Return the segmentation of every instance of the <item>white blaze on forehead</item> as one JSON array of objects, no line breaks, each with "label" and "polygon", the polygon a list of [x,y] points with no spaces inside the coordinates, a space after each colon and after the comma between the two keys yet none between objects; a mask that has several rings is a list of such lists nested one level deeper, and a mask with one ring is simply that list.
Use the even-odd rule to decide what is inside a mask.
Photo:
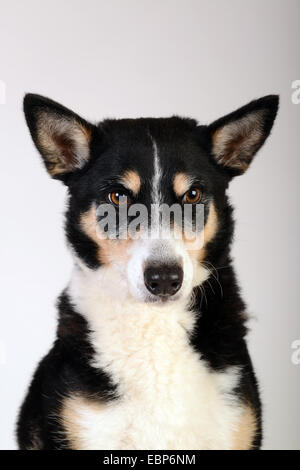
[{"label": "white blaze on forehead", "polygon": [[152,194],[151,192],[152,199],[152,203],[155,204],[160,204],[162,199],[160,188],[162,176],[162,169],[160,165],[158,149],[157,145],[155,141],[151,135],[150,136],[152,142],[153,150],[153,166],[154,172],[153,170],[152,187]]}]

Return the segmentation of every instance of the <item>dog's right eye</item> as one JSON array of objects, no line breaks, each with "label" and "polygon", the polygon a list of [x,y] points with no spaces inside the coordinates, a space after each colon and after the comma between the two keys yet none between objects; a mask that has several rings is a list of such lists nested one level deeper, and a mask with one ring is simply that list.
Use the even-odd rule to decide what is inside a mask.
[{"label": "dog's right eye", "polygon": [[130,200],[128,196],[125,192],[119,191],[114,191],[116,192],[112,192],[108,193],[107,198],[110,203],[117,207],[130,204]]},{"label": "dog's right eye", "polygon": [[194,187],[185,193],[182,200],[184,204],[196,204],[201,201],[202,194],[201,189],[197,187]]}]

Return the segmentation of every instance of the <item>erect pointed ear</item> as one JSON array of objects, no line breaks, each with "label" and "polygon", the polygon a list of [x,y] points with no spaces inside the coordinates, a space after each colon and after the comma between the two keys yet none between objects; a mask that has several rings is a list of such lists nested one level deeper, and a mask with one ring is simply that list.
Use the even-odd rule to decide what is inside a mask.
[{"label": "erect pointed ear", "polygon": [[92,134],[95,127],[87,122],[71,111],[59,104],[47,98],[33,94],[27,94],[24,99],[24,111],[27,123],[33,140],[42,157],[48,171],[53,178],[62,179],[69,173],[82,168],[88,162],[90,155],[90,143],[92,138]]},{"label": "erect pointed ear", "polygon": [[217,162],[222,166],[230,170],[232,175],[242,174],[249,166],[254,156],[263,144],[270,133],[278,110],[279,98],[277,95],[270,95],[251,102],[245,106],[222,118],[211,124],[208,128],[211,140],[211,151]]}]

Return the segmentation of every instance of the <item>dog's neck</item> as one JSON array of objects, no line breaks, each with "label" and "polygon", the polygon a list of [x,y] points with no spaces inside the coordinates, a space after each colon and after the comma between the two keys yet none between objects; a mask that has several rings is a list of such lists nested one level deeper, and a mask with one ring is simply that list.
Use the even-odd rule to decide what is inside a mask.
[{"label": "dog's neck", "polygon": [[121,381],[122,370],[129,367],[132,360],[136,361],[140,355],[145,363],[146,358],[159,363],[162,354],[168,361],[172,355],[167,344],[174,348],[174,344],[183,349],[189,341],[189,334],[193,329],[196,315],[187,307],[187,300],[183,301],[160,303],[143,303],[134,300],[124,293],[122,286],[114,285],[109,272],[102,268],[98,272],[85,270],[75,266],[67,292],[71,302],[77,312],[87,321],[90,332],[89,339],[95,353],[90,363],[95,367],[102,370],[109,370],[110,374],[116,382],[126,382],[131,379],[127,375]]},{"label": "dog's neck", "polygon": [[[202,357],[216,368],[234,364],[241,347],[238,341],[246,335],[245,323],[248,317],[244,314],[245,306],[240,296],[233,269],[230,263],[224,266],[200,286],[194,289],[192,296],[188,299],[160,304],[140,302],[134,300],[126,291],[121,281],[117,283],[110,270],[103,267],[98,270],[91,270],[83,266],[75,265],[69,285],[60,305],[59,338],[67,337],[66,347],[73,344],[73,348],[82,347],[84,364],[93,365],[92,369],[112,372],[109,364],[114,364],[117,368],[113,376],[118,384],[117,376],[122,373],[122,369],[130,358],[140,357],[145,351],[150,354],[149,359],[155,361],[155,351],[161,349],[167,354],[168,349],[161,346],[170,344],[177,345],[181,351],[190,343]],[[224,363],[224,347],[227,352],[227,358]],[[224,331],[227,331],[226,340],[224,343]],[[209,337],[209,347],[206,341]],[[90,351],[86,357],[85,351]],[[168,357],[173,354],[170,350]],[[191,298],[193,303],[191,308]]]}]

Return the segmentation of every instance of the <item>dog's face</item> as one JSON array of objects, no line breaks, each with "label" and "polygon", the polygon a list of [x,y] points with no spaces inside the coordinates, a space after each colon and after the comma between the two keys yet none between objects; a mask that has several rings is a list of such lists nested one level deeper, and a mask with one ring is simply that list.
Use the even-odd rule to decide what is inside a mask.
[{"label": "dog's face", "polygon": [[52,101],[36,95],[26,95],[24,103],[25,115],[34,141],[43,158],[47,169],[52,176],[65,182],[68,186],[70,196],[66,227],[68,238],[79,266],[99,278],[99,289],[105,289],[113,295],[126,296],[140,302],[165,302],[189,298],[193,288],[208,278],[211,264],[222,240],[226,244],[230,220],[226,195],[226,189],[231,178],[245,171],[269,134],[277,111],[279,97],[271,96],[257,100],[208,126],[200,126],[193,120],[176,117],[160,119],[137,119],[105,120],[95,127],[72,112]]}]

